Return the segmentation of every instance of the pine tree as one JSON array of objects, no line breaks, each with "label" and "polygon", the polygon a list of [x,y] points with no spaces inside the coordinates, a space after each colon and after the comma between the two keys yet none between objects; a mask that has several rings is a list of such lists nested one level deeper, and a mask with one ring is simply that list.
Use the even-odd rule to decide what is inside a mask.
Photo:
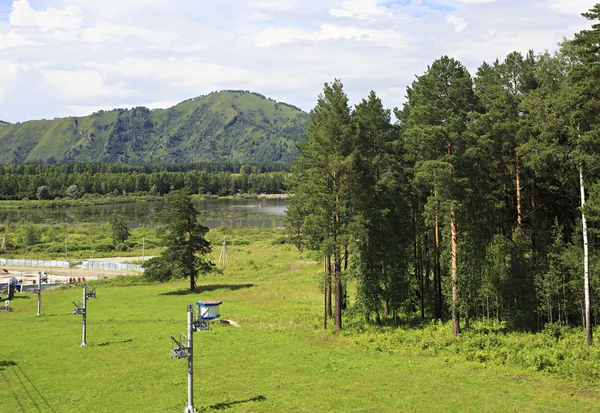
[{"label": "pine tree", "polygon": [[206,257],[212,250],[210,242],[206,240],[205,236],[209,229],[198,221],[198,213],[190,198],[184,190],[170,192],[166,197],[165,205],[159,216],[162,225],[160,232],[161,244],[166,248],[162,254],[147,261],[143,267],[147,269],[144,274],[149,280],[167,281],[174,278],[188,278],[190,283],[190,291],[195,290],[198,276],[214,270],[214,264]]},{"label": "pine tree", "polygon": [[349,227],[352,219],[348,211],[350,190],[351,156],[353,152],[353,131],[351,113],[342,83],[337,79],[330,84],[326,83],[315,107],[311,112],[307,132],[307,142],[300,145],[301,155],[295,160],[293,169],[298,183],[295,189],[291,208],[304,216],[302,219],[295,217],[296,223],[300,223],[301,239],[308,245],[321,251],[324,256],[333,256],[332,269],[334,292],[334,322],[337,331],[342,329],[343,284],[342,279],[342,257],[350,241]]}]

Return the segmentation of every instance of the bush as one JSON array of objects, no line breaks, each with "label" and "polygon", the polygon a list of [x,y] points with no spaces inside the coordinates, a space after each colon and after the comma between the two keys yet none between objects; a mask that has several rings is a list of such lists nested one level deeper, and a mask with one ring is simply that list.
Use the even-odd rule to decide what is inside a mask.
[{"label": "bush", "polygon": [[115,250],[119,252],[126,252],[130,249],[129,248],[126,244],[121,242],[116,245]]}]

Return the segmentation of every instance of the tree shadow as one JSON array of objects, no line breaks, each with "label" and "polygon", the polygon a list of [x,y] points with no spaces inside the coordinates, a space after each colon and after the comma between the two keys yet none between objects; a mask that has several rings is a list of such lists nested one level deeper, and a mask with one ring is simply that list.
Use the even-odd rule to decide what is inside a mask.
[{"label": "tree shadow", "polygon": [[164,295],[171,296],[175,295],[177,296],[195,294],[200,294],[200,293],[213,291],[221,289],[226,289],[232,291],[242,289],[251,288],[255,286],[254,284],[211,284],[213,285],[198,286],[195,290],[191,291],[189,289],[185,290],[172,291],[164,293],[158,295]]},{"label": "tree shadow", "polygon": [[235,405],[250,402],[261,402],[266,400],[266,396],[260,395],[248,399],[229,402],[225,402],[219,403],[209,406],[209,409],[214,410],[224,410],[230,408]]},{"label": "tree shadow", "polygon": [[[50,404],[43,394],[35,384],[18,364],[11,360],[0,360],[0,371],[4,370],[7,367],[12,367],[15,374],[14,375],[16,386],[9,386],[10,390],[23,412],[25,412],[25,409],[19,400],[24,396],[29,399],[31,403],[35,406],[36,410],[40,412],[44,410],[49,410],[53,413],[57,412]],[[1,375],[8,384],[8,380],[3,372]],[[33,393],[28,389],[33,388]],[[22,390],[15,388],[19,386]],[[41,399],[41,402],[35,401]]]},{"label": "tree shadow", "polygon": [[0,370],[4,370],[7,367],[15,366],[17,365],[14,361],[10,360],[0,360]]},{"label": "tree shadow", "polygon": [[107,346],[113,344],[119,344],[133,342],[133,339],[125,339],[127,340],[114,341],[104,342],[96,345],[99,346]]}]

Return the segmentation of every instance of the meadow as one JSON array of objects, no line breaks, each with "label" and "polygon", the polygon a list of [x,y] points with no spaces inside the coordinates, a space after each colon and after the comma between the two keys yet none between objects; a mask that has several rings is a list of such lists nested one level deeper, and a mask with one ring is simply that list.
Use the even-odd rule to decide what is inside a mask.
[{"label": "meadow", "polygon": [[[185,408],[187,387],[186,360],[171,359],[171,335],[186,331],[186,306],[202,299],[222,299],[221,318],[234,321],[239,327],[213,323],[212,330],[194,333],[194,405],[199,411],[252,412],[478,412],[597,411],[600,399],[598,376],[580,373],[588,361],[592,372],[599,353],[584,347],[583,331],[559,331],[554,334],[506,334],[501,327],[474,325],[474,331],[453,340],[448,323],[378,327],[361,324],[359,316],[350,309],[345,316],[348,328],[342,333],[322,329],[322,297],[319,287],[321,266],[289,245],[280,243],[279,235],[271,230],[245,230],[241,234],[227,228],[209,232],[215,242],[227,234],[232,243],[228,248],[229,264],[220,275],[201,277],[198,290],[190,294],[185,280],[163,284],[148,284],[140,276],[126,276],[90,283],[97,286],[98,299],[88,301],[87,347],[81,347],[81,316],[71,314],[74,301],[81,300],[82,284],[43,291],[41,316],[36,316],[36,295],[20,294],[13,302],[14,312],[0,312],[0,412],[180,412]],[[518,360],[520,348],[524,360],[536,349],[543,348],[543,343],[552,343],[579,366],[568,371]],[[212,260],[217,261],[220,248],[214,248]],[[503,360],[496,354],[506,353]]]}]

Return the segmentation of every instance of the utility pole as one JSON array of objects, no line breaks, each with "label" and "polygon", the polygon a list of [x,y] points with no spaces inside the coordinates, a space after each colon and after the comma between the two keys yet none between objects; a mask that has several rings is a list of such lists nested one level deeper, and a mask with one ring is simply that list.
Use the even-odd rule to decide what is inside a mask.
[{"label": "utility pole", "polygon": [[92,299],[97,299],[96,292],[96,285],[89,293],[87,290],[87,284],[83,284],[83,300],[78,304],[74,302],[75,308],[72,314],[79,314],[83,316],[82,327],[82,342],[81,347],[87,347],[86,338],[86,333],[87,311],[87,300]]},{"label": "utility pole", "polygon": [[40,316],[41,310],[41,298],[42,282],[48,282],[48,276],[46,275],[42,272],[38,272],[38,287],[32,292],[37,293],[38,296],[37,301],[37,316]]},{"label": "utility pole", "polygon": [[193,333],[197,331],[202,331],[211,330],[208,324],[209,320],[214,320],[220,316],[218,308],[222,301],[200,301],[196,303],[199,307],[198,312],[198,318],[194,321],[194,310],[192,304],[187,305],[187,318],[188,324],[187,333],[187,337],[181,333],[178,341],[172,334],[171,337],[173,344],[171,358],[187,358],[188,361],[187,366],[187,402],[183,413],[192,413],[197,411],[193,404]]}]

